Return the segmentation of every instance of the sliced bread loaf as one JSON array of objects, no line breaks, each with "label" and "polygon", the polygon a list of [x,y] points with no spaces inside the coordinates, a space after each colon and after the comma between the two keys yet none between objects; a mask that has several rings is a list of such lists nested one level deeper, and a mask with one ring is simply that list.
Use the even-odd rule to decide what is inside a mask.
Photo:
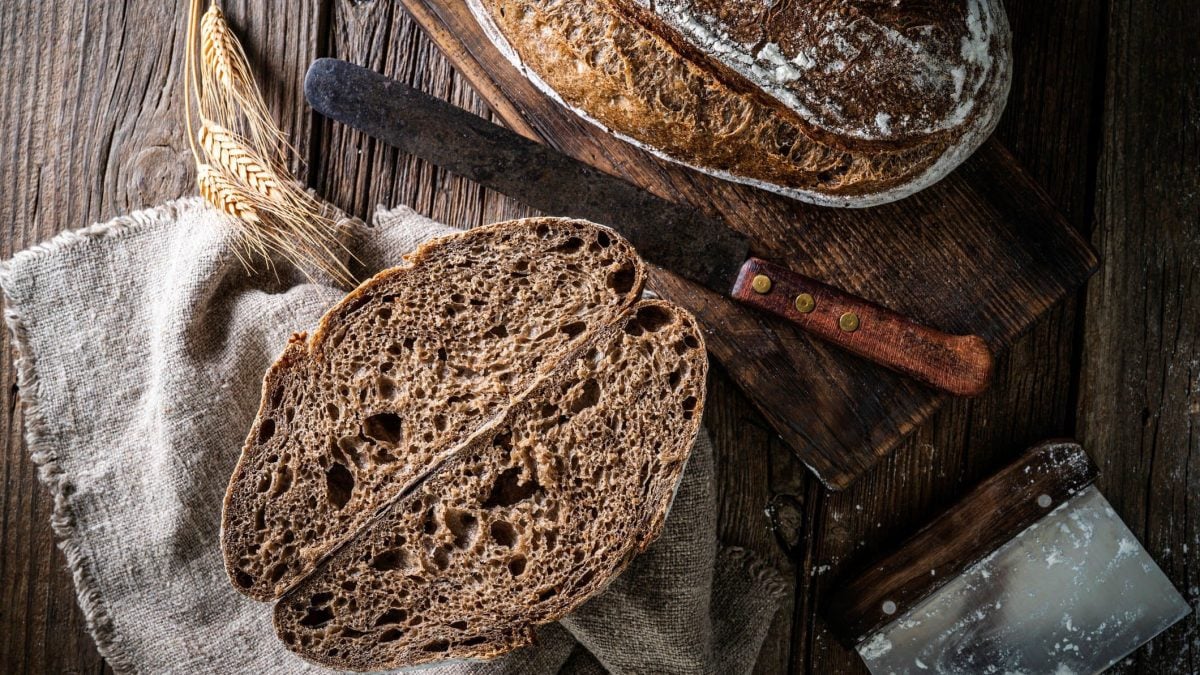
[{"label": "sliced bread loaf", "polygon": [[223,512],[222,545],[227,571],[236,589],[259,600],[275,598],[311,570],[321,558],[360,529],[381,508],[488,421],[501,414],[564,355],[616,320],[641,294],[645,270],[632,247],[612,231],[581,221],[542,218],[502,223],[431,242],[409,256],[407,266],[382,272],[345,298],[324,317],[312,338],[297,334],[265,376],[261,406],[230,483]]},{"label": "sliced bread loaf", "polygon": [[406,666],[447,659],[490,658],[531,642],[534,626],[559,619],[600,590],[658,535],[699,426],[707,363],[701,338],[693,319],[684,311],[661,301],[642,301],[570,353],[525,396],[410,491],[400,497],[279,601],[274,612],[277,632],[288,647],[308,659],[330,667],[369,670]]}]

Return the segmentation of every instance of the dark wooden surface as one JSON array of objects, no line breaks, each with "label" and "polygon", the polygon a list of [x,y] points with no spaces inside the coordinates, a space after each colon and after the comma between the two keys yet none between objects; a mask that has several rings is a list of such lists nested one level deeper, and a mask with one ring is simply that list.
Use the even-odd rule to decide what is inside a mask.
[{"label": "dark wooden surface", "polygon": [[[826,209],[717,179],[657,159],[587,123],[538,90],[492,46],[462,0],[402,0],[418,22],[508,124],[531,127],[536,136],[567,153],[668,198],[709,211],[749,237],[756,254],[949,333],[979,335],[995,349],[1004,349],[1050,306],[1075,291],[1095,266],[1094,256],[1008,152],[991,141],[944,181],[910,198],[870,209]],[[707,347],[776,431],[829,488],[842,489],[865,472],[943,404],[947,396],[834,347],[778,318],[770,317],[667,274],[655,274],[650,286],[693,312],[705,330]],[[898,340],[884,338],[866,352],[882,358],[899,350]]]},{"label": "dark wooden surface", "polygon": [[[824,493],[719,366],[713,370],[705,423],[716,441],[721,538],[762,552],[794,580],[795,592],[778,614],[758,663],[759,673],[862,673],[856,657],[835,640],[820,617],[840,573],[879,554],[1032,444],[1048,436],[1077,435],[1102,469],[1098,485],[1193,605],[1200,595],[1200,311],[1200,49],[1200,13],[1183,0],[1148,3],[1135,0],[1011,0],[1006,2],[1016,38],[1016,79],[999,136],[1106,261],[1085,292],[1049,312],[999,360],[994,387],[977,400],[953,400],[856,484],[839,494]],[[5,93],[0,106],[0,258],[57,233],[192,191],[178,103],[181,8],[149,0],[109,3],[16,1],[0,3],[0,81]],[[507,200],[417,161],[368,144],[343,128],[313,120],[300,103],[300,78],[310,58],[337,55],[400,77],[482,115],[490,113],[396,4],[384,0],[226,1],[229,18],[246,40],[251,59],[268,75],[271,107],[310,152],[309,181],[327,197],[361,215],[379,202],[403,203],[457,225],[470,225],[528,213]],[[24,447],[10,339],[0,337],[0,431],[3,445],[0,491],[0,673],[98,672],[106,669],[85,631],[66,568],[48,527],[52,507]],[[1118,667],[1119,672],[1174,673],[1200,669],[1200,620],[1193,614]]]}]

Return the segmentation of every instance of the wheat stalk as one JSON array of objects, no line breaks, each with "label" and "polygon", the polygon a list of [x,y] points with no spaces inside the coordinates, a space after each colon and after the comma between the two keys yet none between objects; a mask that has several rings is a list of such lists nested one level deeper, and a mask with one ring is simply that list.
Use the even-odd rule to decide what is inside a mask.
[{"label": "wheat stalk", "polygon": [[293,150],[286,140],[286,136],[275,124],[263,99],[243,49],[226,22],[224,15],[216,4],[212,4],[200,20],[201,102],[208,104],[204,112],[209,118],[232,121],[244,118],[248,137],[256,142],[257,151],[264,156]]},{"label": "wheat stalk", "polygon": [[[328,215],[326,206],[297,185],[287,170],[287,157],[296,153],[269,114],[243,50],[214,2],[199,20],[200,0],[191,0],[187,33],[184,84],[186,104],[185,115],[189,144],[197,166],[197,183],[202,197],[238,225],[244,250],[237,253],[248,268],[252,258],[261,258],[270,267],[272,255],[280,255],[304,269],[307,264],[317,267],[342,283],[352,285],[354,281],[340,254],[346,252],[337,239],[338,223]],[[199,114],[200,125],[193,139],[193,105]]]}]

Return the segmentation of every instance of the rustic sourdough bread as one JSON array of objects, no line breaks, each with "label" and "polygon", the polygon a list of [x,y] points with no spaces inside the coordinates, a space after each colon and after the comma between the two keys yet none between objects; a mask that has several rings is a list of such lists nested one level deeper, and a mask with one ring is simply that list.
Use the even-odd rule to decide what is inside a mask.
[{"label": "rustic sourdough bread", "polygon": [[297,335],[265,377],[262,405],[230,484],[223,516],[222,545],[232,584],[259,600],[283,596],[276,608],[276,629],[289,648],[318,663],[344,668],[377,669],[453,658],[494,656],[528,642],[533,626],[558,618],[600,590],[633,556],[657,536],[699,425],[707,360],[695,322],[685,311],[660,301],[639,301],[645,272],[631,247],[611,230],[580,221],[533,219],[490,226],[430,243],[411,256],[408,266],[379,274],[328,312],[311,341]]},{"label": "rustic sourdough bread", "polygon": [[408,258],[409,265],[379,273],[328,312],[310,340],[297,335],[266,374],[260,410],[231,480],[223,515],[222,543],[227,571],[238,590],[259,600],[275,598],[311,568],[316,561],[361,526],[384,503],[525,390],[563,354],[612,321],[641,295],[645,270],[632,247],[612,231],[581,221],[534,219],[494,225],[426,244]]},{"label": "rustic sourdough bread", "polygon": [[841,0],[818,2],[735,0],[467,0],[480,25],[499,49],[542,89],[588,119],[661,156],[728,179],[751,184],[814,203],[841,206],[866,206],[899,199],[938,181],[977,148],[997,124],[1008,91],[1011,67],[1009,27],[1000,0],[951,0],[935,3]]},{"label": "rustic sourdough bread", "polygon": [[361,670],[400,667],[447,659],[490,658],[532,642],[534,626],[559,619],[598,592],[659,534],[698,427],[707,361],[693,320],[683,310],[659,301],[643,301],[571,354],[532,392],[410,492],[388,506],[378,518],[281,599],[275,609],[276,630],[286,645],[305,658],[331,667]]}]

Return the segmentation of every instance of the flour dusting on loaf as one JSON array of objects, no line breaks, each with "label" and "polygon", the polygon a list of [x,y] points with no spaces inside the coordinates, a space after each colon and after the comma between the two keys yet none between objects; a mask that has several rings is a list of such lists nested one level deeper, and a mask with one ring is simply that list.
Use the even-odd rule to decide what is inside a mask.
[{"label": "flour dusting on loaf", "polygon": [[543,90],[591,121],[655,154],[721,177],[758,186],[815,203],[842,206],[866,206],[898,199],[936,182],[973,152],[996,126],[1007,94],[1011,67],[1009,26],[999,0],[958,0],[942,3],[839,1],[830,2],[686,0],[468,0],[487,36]]}]

